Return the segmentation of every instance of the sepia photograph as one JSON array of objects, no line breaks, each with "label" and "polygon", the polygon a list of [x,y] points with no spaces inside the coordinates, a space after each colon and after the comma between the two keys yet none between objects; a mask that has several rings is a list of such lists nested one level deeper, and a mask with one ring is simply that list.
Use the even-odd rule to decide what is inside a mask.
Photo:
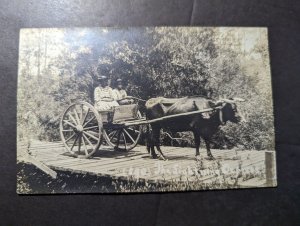
[{"label": "sepia photograph", "polygon": [[24,194],[169,192],[182,191],[276,187],[277,182],[274,121],[271,76],[267,28],[259,27],[136,27],[124,28],[102,27],[98,28],[66,28],[20,29],[17,102],[17,194]]}]

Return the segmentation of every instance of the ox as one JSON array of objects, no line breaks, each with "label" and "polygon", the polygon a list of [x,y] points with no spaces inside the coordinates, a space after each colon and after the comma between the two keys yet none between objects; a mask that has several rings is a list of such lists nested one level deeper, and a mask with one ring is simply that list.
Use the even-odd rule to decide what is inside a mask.
[{"label": "ox", "polygon": [[235,123],[241,122],[241,117],[238,113],[236,103],[238,101],[245,101],[239,98],[227,99],[222,99],[217,101],[204,97],[165,98],[161,97],[149,99],[146,103],[146,117],[148,120],[157,119],[166,116],[195,111],[210,108],[215,109],[209,112],[190,115],[179,116],[151,123],[148,129],[147,149],[149,153],[151,153],[152,158],[157,158],[155,151],[155,146],[164,160],[166,159],[160,147],[160,131],[162,127],[174,133],[175,132],[192,131],[194,136],[196,149],[196,156],[199,156],[200,138],[201,136],[204,140],[207,151],[207,155],[209,159],[214,159],[214,158],[210,150],[210,139],[217,131],[219,126],[224,124],[228,121]]}]

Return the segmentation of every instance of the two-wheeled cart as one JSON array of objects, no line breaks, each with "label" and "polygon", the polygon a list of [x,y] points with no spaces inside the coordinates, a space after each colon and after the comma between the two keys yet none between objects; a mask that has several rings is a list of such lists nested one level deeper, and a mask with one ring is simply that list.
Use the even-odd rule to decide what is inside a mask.
[{"label": "two-wheeled cart", "polygon": [[129,151],[137,145],[141,136],[142,130],[142,126],[148,124],[177,117],[207,112],[216,110],[216,108],[212,108],[173,115],[170,115],[155,119],[149,120],[142,116],[138,108],[138,103],[118,106],[109,111],[97,111],[93,105],[87,102],[82,101],[70,105],[63,114],[60,121],[60,131],[61,139],[67,150],[75,156],[82,156],[87,158],[91,156],[100,148],[101,144],[105,143],[111,147],[118,150]]}]

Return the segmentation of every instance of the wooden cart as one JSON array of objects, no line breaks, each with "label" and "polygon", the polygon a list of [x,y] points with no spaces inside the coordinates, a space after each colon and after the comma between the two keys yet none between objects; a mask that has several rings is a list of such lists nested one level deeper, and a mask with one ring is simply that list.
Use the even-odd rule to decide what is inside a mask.
[{"label": "wooden cart", "polygon": [[148,120],[142,116],[138,109],[138,104],[122,105],[115,107],[110,111],[106,111],[100,112],[96,110],[94,106],[87,102],[79,102],[70,105],[64,112],[60,122],[60,132],[61,138],[67,150],[75,156],[82,156],[87,158],[93,155],[100,147],[104,143],[115,149],[129,151],[137,145],[142,132],[142,126],[148,124],[177,117],[195,114],[198,114],[215,110],[211,108],[202,110],[167,116],[152,120]]}]

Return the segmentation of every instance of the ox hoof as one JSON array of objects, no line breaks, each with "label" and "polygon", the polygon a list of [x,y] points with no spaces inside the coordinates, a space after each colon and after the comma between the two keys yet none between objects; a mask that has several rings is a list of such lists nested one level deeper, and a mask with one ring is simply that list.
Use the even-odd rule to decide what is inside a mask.
[{"label": "ox hoof", "polygon": [[168,160],[166,157],[162,156],[160,156],[161,159],[165,161],[169,161]]},{"label": "ox hoof", "polygon": [[201,160],[203,158],[199,155],[196,155],[195,158],[197,160]]},{"label": "ox hoof", "polygon": [[210,155],[205,158],[208,160],[215,160],[214,156]]},{"label": "ox hoof", "polygon": [[155,155],[151,155],[152,160],[153,159],[157,159],[158,157],[156,154]]}]

